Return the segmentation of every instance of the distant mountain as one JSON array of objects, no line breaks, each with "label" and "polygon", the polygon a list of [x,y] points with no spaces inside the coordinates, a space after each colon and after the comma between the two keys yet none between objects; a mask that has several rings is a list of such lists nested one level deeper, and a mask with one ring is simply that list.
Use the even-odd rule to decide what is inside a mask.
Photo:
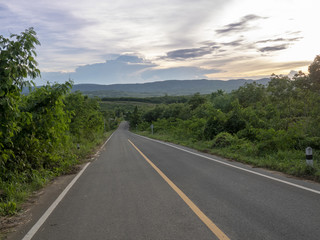
[{"label": "distant mountain", "polygon": [[176,96],[181,95],[190,95],[198,92],[201,94],[208,94],[221,89],[227,92],[237,89],[242,86],[246,83],[251,83],[256,82],[265,85],[269,82],[270,78],[265,78],[257,80],[251,80],[241,79],[224,81],[220,80],[208,80],[204,79],[200,80],[172,80],[153,82],[148,83],[126,84],[101,85],[95,84],[77,84],[73,86],[72,91],[80,91],[90,96],[107,97],[142,97],[170,95]]}]

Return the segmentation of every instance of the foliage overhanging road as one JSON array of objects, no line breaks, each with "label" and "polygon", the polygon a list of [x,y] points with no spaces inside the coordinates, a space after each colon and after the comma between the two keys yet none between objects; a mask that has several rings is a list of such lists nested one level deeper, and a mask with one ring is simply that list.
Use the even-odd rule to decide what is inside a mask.
[{"label": "foliage overhanging road", "polygon": [[[320,233],[320,194],[303,189],[216,162],[133,134],[128,131],[126,123],[122,123],[102,151],[98,159],[91,163],[65,197],[36,233],[32,239],[218,239],[221,235],[213,233],[185,202],[146,160],[150,160],[207,217],[230,239],[319,239]],[[259,169],[254,170],[247,166],[237,163],[230,163],[236,166],[255,171],[273,177],[319,191],[319,184],[288,178]]]}]

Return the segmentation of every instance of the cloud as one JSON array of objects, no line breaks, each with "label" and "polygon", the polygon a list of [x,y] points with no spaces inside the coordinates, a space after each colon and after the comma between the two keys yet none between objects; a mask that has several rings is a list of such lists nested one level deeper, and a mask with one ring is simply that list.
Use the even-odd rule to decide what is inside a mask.
[{"label": "cloud", "polygon": [[297,37],[293,38],[283,38],[269,39],[257,41],[256,43],[261,43],[276,42],[293,42],[298,41],[304,38],[302,37]]},{"label": "cloud", "polygon": [[[9,15],[13,21],[9,26],[16,33],[21,31],[32,26],[36,29],[39,35],[42,35],[42,39],[50,38],[52,41],[52,37],[62,37],[76,32],[87,26],[92,25],[94,21],[82,18],[74,15],[69,9],[63,8],[58,5],[55,6],[44,2],[40,2],[36,4],[30,4],[29,2],[19,1],[19,3],[16,1],[8,2],[4,5],[0,5],[0,10],[2,14],[2,8]],[[8,29],[8,26],[2,26],[0,27]]]},{"label": "cloud", "polygon": [[244,45],[243,44],[243,40],[241,39],[239,39],[234,41],[222,43],[221,44],[225,46],[229,46],[236,47]]},{"label": "cloud", "polygon": [[298,71],[294,70],[291,70],[288,75],[289,78],[293,78],[297,73],[298,75]]},{"label": "cloud", "polygon": [[[236,40],[224,42],[208,41],[201,42],[202,46],[197,48],[183,49],[179,49],[167,52],[166,56],[159,58],[162,59],[177,60],[181,61],[186,60],[190,61],[191,60],[198,60],[211,58],[228,58],[229,54],[235,56],[235,51],[253,49],[257,49],[253,43],[248,42],[243,39],[236,39]],[[210,55],[205,58],[201,58],[206,55]]]},{"label": "cloud", "polygon": [[[295,44],[295,42],[297,42],[304,38],[304,37],[297,36],[295,37],[288,37],[288,35],[292,35],[291,34],[287,32],[286,34],[287,36],[286,37],[282,37],[266,39],[261,40],[257,41],[253,44],[259,52],[276,52],[282,50],[288,49],[291,46]],[[270,44],[275,43],[272,45]]]},{"label": "cloud", "polygon": [[255,20],[264,19],[264,17],[259,16],[252,14],[251,14],[243,17],[242,17],[240,21],[226,25],[223,28],[216,30],[216,33],[221,34],[228,34],[232,32],[240,32],[245,31],[249,29],[248,23]]},{"label": "cloud", "polygon": [[271,52],[283,50],[288,48],[288,45],[286,44],[280,44],[282,45],[278,45],[269,47],[264,47],[259,49],[260,52]]},{"label": "cloud", "polygon": [[104,63],[100,63],[85,65],[77,68],[75,72],[66,73],[58,72],[44,72],[42,75],[42,79],[36,79],[36,85],[44,85],[47,81],[52,82],[64,82],[71,79],[77,84],[82,83],[88,83],[92,82],[100,84],[108,84],[121,83],[154,81],[174,79],[200,79],[207,78],[205,74],[210,74],[219,72],[219,70],[213,69],[205,69],[198,67],[177,67],[173,68],[157,69],[159,66],[143,58],[133,55],[121,55],[113,60],[109,60]]},{"label": "cloud", "polygon": [[0,3],[0,18],[3,19],[4,19],[10,15],[11,14],[8,14],[9,9],[3,4]]},{"label": "cloud", "polygon": [[71,78],[75,83],[88,83],[93,82],[101,84],[122,83],[130,81],[130,82],[141,81],[141,71],[153,67],[158,66],[137,56],[129,55],[119,55],[116,59],[112,60],[108,60],[104,63],[89,64],[76,68],[75,72],[66,73],[58,72],[44,72],[42,75],[42,79],[37,79],[36,82],[38,84],[43,84],[48,81],[51,82],[64,82]]},{"label": "cloud", "polygon": [[298,35],[302,33],[302,31],[287,31],[286,34],[291,35]]},{"label": "cloud", "polygon": [[154,0],[145,2],[154,2],[157,4],[151,4],[150,13],[152,16],[153,24],[152,29],[156,29],[154,37],[160,36],[159,33],[163,36],[162,40],[162,44],[175,48],[187,48],[190,44],[194,44],[195,36],[202,31],[211,20],[220,12],[222,7],[231,3],[231,0],[216,0],[212,1],[204,0],[199,0],[196,2],[193,0]]},{"label": "cloud", "polygon": [[[41,44],[37,49],[39,66],[44,77],[52,81],[73,79],[77,82],[93,82],[97,78],[99,83],[144,81],[145,79],[186,78],[186,79],[207,76],[203,69],[221,70],[217,74],[229,76],[243,73],[241,67],[234,71],[234,64],[246,66],[248,59],[241,59],[250,56],[254,61],[285,59],[292,60],[311,59],[319,47],[319,38],[310,24],[317,11],[312,5],[297,1],[276,5],[272,2],[220,0],[158,0],[148,1],[134,0],[102,1],[98,0],[68,1],[36,0],[30,1],[18,0],[0,1],[0,34],[18,33],[31,26],[35,28]],[[173,66],[181,68],[164,69],[165,66]],[[264,70],[265,63],[258,66]],[[304,6],[313,11],[305,11]],[[150,61],[140,57],[145,55]],[[184,66],[194,66],[194,70]],[[268,18],[263,17],[268,13]]]},{"label": "cloud", "polygon": [[[212,41],[204,41],[199,43],[203,46],[200,46],[195,48],[177,49],[170,51],[165,54],[167,55],[159,58],[159,59],[170,60],[188,60],[199,59],[204,56],[207,55],[217,53],[220,51],[224,44],[219,43]],[[230,45],[232,44],[231,42]]]},{"label": "cloud", "polygon": [[151,64],[153,66],[152,62],[142,57],[134,55],[118,55],[116,58],[108,60],[111,61],[113,61],[121,63],[134,64],[140,64],[138,63],[145,64],[150,64],[145,66],[149,66]]},{"label": "cloud", "polygon": [[176,50],[168,52],[167,53],[167,58],[172,59],[184,59],[200,57],[205,55],[210,54],[214,51],[214,48],[206,47],[201,47],[201,48],[183,49]]},{"label": "cloud", "polygon": [[289,69],[294,69],[299,70],[305,66],[310,64],[310,61],[293,61],[277,62],[273,62],[269,60],[262,57],[253,57],[251,58],[244,58],[246,59],[238,58],[234,59],[230,58],[228,61],[214,62],[210,64],[215,66],[219,65],[219,69],[221,69],[221,73],[213,74],[207,76],[211,79],[224,79],[247,78],[258,79],[256,78],[270,77],[272,73],[281,74],[286,74],[291,70]]},{"label": "cloud", "polygon": [[31,26],[27,26],[18,28],[18,32],[16,26],[19,26],[23,20],[20,16],[13,11],[6,5],[2,3],[0,3],[0,20],[1,18],[0,31],[1,35],[5,34],[5,37],[10,37],[8,36],[12,33],[18,33]]},{"label": "cloud", "polygon": [[36,3],[17,0],[12,1],[7,1],[4,5],[0,5],[0,16],[7,16],[3,19],[1,19],[0,34],[7,32],[20,34],[19,33],[32,26],[37,33],[38,38],[42,45],[37,48],[39,67],[43,70],[56,71],[54,70],[69,71],[74,70],[77,65],[83,64],[84,55],[86,55],[87,63],[92,61],[92,56],[97,54],[93,48],[89,46],[82,36],[85,28],[91,27],[95,27],[96,22],[91,19],[87,19],[75,14],[69,9],[51,1],[45,0]]},{"label": "cloud", "polygon": [[[8,25],[11,32],[18,33],[31,26],[35,28],[42,46],[39,47],[38,56],[39,68],[45,71],[75,71],[76,66],[104,61],[104,56],[110,52],[120,54],[131,52],[147,54],[153,51],[159,52],[160,47],[163,53],[177,49],[189,49],[201,35],[201,31],[211,22],[216,13],[220,12],[220,7],[230,4],[231,0],[218,0],[212,1],[200,0],[196,3],[192,0],[165,0],[143,1],[129,1],[123,0],[102,2],[98,0],[82,1],[70,0],[62,3],[48,0],[35,0],[31,2],[20,0],[12,0],[4,3],[5,13],[8,8],[12,14],[4,19],[8,22],[1,22],[0,31],[8,31]],[[201,49],[197,53],[193,51],[180,56],[183,58],[193,54],[201,56],[205,50]]]}]

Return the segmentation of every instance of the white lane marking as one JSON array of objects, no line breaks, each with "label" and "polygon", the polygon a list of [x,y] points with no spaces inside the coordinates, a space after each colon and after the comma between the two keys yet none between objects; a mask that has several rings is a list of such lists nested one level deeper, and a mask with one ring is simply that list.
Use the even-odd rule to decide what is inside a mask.
[{"label": "white lane marking", "polygon": [[100,153],[104,147],[111,138],[115,132],[114,131],[106,141],[95,154],[94,157],[98,157]]},{"label": "white lane marking", "polygon": [[114,131],[102,146],[99,151],[101,151],[108,142],[112,137],[115,132]]},{"label": "white lane marking", "polygon": [[182,151],[201,157],[209,160],[212,161],[231,167],[247,172],[260,176],[276,181],[289,185],[305,190],[318,194],[320,194],[320,191],[316,190],[306,187],[296,184],[283,180],[273,177],[260,173],[250,170],[227,163],[210,157],[197,153],[181,148],[178,147],[164,142],[139,135],[132,133],[135,135],[152,141],[175,148]]},{"label": "white lane marking", "polygon": [[84,167],[77,175],[69,184],[59,196],[47,210],[37,222],[29,231],[24,237],[22,240],[28,240],[32,239],[32,238],[39,229],[50,215],[56,207],[61,201],[74,184],[82,174],[86,168],[87,168],[90,163],[89,161]]},{"label": "white lane marking", "polygon": [[[57,206],[62,200],[71,188],[76,182],[83,173],[88,166],[89,166],[90,162],[88,162],[83,168],[76,176],[68,185],[64,190],[52,204],[41,217],[29,231],[24,237],[22,240],[31,240],[32,238],[51,214]],[[112,134],[103,145],[100,149],[99,152],[111,138],[113,134]]]}]

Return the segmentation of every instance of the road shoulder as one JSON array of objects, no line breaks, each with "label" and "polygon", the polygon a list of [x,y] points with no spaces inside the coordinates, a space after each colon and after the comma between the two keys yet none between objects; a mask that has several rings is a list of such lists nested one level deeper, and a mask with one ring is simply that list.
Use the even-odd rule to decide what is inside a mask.
[{"label": "road shoulder", "polygon": [[7,240],[22,239],[28,231],[37,221],[48,208],[68,185],[82,168],[86,165],[82,164],[77,166],[75,171],[71,174],[65,175],[60,176],[54,179],[43,188],[35,192],[21,205],[21,209],[17,215],[11,216],[0,217],[0,240]]}]

